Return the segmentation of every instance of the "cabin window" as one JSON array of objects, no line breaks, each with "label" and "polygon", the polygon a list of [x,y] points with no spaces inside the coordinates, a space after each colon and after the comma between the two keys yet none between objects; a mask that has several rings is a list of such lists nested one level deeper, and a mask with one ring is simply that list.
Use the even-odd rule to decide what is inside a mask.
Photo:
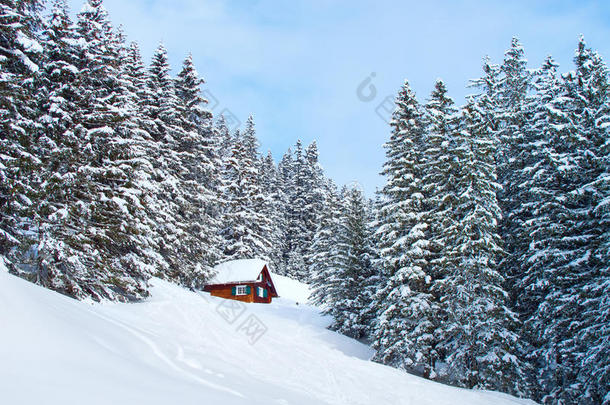
[{"label": "cabin window", "polygon": [[259,297],[267,298],[267,290],[261,287],[257,287],[257,293]]},{"label": "cabin window", "polygon": [[236,295],[247,295],[247,286],[243,285],[241,285],[236,287]]}]

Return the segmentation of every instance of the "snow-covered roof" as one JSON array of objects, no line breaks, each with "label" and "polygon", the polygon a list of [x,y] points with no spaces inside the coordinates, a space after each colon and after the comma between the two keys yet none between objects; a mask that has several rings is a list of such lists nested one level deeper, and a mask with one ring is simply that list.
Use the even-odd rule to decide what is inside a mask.
[{"label": "snow-covered roof", "polygon": [[266,264],[266,262],[260,259],[244,259],[240,260],[236,260],[225,262],[215,266],[216,275],[210,280],[209,284],[219,284],[235,282],[255,281],[256,280]]}]

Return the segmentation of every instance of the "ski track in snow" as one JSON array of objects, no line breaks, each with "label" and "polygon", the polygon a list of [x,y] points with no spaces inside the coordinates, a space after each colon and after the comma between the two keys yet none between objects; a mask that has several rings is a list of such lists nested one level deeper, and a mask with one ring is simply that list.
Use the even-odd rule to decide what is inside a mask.
[{"label": "ski track in snow", "polygon": [[[174,370],[202,384],[211,388],[229,393],[241,398],[245,398],[243,394],[226,387],[212,383],[180,367],[164,354],[157,344],[152,340],[144,335],[145,332],[136,330],[135,328],[129,326],[124,323],[105,316],[97,312],[96,315],[102,319],[119,327],[127,331],[146,345],[153,352],[155,356]],[[182,347],[178,346],[178,353],[177,360],[185,353]]]}]

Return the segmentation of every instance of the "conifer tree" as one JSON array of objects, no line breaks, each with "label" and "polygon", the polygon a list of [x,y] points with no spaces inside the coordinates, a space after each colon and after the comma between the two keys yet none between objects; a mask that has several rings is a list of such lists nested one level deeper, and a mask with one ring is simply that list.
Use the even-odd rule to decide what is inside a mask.
[{"label": "conifer tree", "polygon": [[288,275],[287,263],[292,241],[291,242],[292,229],[289,225],[291,218],[292,211],[291,207],[292,201],[292,197],[294,193],[294,162],[292,150],[290,147],[283,156],[281,160],[278,164],[278,201],[280,208],[280,213],[279,218],[281,230],[281,250],[278,256],[278,261],[276,270],[279,274]]},{"label": "conifer tree", "polygon": [[80,48],[77,44],[80,37],[68,15],[66,1],[59,0],[54,3],[43,33],[42,42],[44,48],[45,62],[40,79],[43,95],[40,108],[44,113],[40,119],[45,128],[41,139],[44,139],[47,147],[41,150],[43,177],[42,189],[45,197],[40,201],[39,209],[41,220],[39,257],[40,263],[34,281],[51,288],[64,291],[70,282],[59,266],[52,265],[52,260],[45,257],[48,244],[63,243],[54,239],[59,227],[62,227],[68,214],[71,181],[78,170],[78,161],[73,157],[78,155],[81,144],[75,132],[76,126],[82,123],[83,119],[79,109],[80,101],[80,70],[76,67],[79,63]]},{"label": "conifer tree", "polygon": [[314,253],[310,267],[309,272],[311,276],[311,285],[312,291],[309,300],[314,304],[322,306],[327,311],[331,311],[334,304],[338,298],[340,278],[338,276],[339,257],[338,252],[338,238],[341,227],[342,210],[341,201],[336,186],[332,181],[328,181],[325,185],[326,190],[324,203],[325,209],[319,219],[318,227],[313,240],[311,249]]},{"label": "conifer tree", "polygon": [[48,142],[56,144],[61,142],[62,135],[80,121],[79,117],[74,115],[78,114],[80,72],[78,68],[80,47],[77,45],[79,37],[68,14],[68,10],[65,0],[55,0],[48,21],[43,32],[44,65],[40,79],[44,94],[40,108],[47,113],[41,119],[45,124],[44,136],[48,138]]},{"label": "conifer tree", "polygon": [[179,182],[179,193],[175,202],[177,206],[176,218],[182,229],[182,236],[179,241],[179,267],[174,270],[182,284],[192,287],[202,287],[209,277],[212,268],[219,258],[219,242],[218,233],[219,225],[216,219],[218,214],[214,184],[215,165],[216,160],[215,137],[211,113],[203,107],[207,101],[201,95],[200,85],[205,82],[198,75],[190,54],[185,60],[174,84],[176,100],[176,126],[180,128],[179,134],[174,134],[168,146],[176,152],[179,166],[173,168],[175,177]]},{"label": "conifer tree", "polygon": [[[512,262],[519,266],[512,272],[513,306],[520,315],[523,325],[521,332],[521,343],[522,357],[531,362],[535,371],[545,368],[537,363],[532,354],[540,342],[531,318],[549,290],[544,270],[553,255],[552,250],[553,241],[557,236],[558,222],[560,214],[561,184],[556,168],[560,163],[556,141],[562,138],[563,114],[558,114],[560,106],[562,84],[556,72],[557,65],[549,57],[540,69],[533,74],[533,85],[536,92],[528,101],[527,108],[532,113],[524,131],[526,146],[531,152],[528,159],[523,162],[522,172],[518,173],[521,178],[520,191],[522,212],[528,212],[529,219],[523,222],[523,229],[519,231],[527,235],[529,242],[528,248],[523,251],[524,256],[514,258]],[[527,379],[531,384],[529,390],[538,398],[537,376],[529,375]]]},{"label": "conifer tree", "polygon": [[432,279],[429,273],[429,257],[430,251],[429,226],[426,222],[426,199],[423,180],[423,166],[426,140],[425,136],[423,111],[406,81],[398,95],[396,102],[397,107],[391,120],[392,134],[385,146],[387,159],[382,173],[386,176],[386,184],[381,192],[382,198],[378,216],[378,227],[376,234],[378,240],[379,262],[385,281],[375,298],[374,307],[378,312],[378,325],[375,331],[374,346],[377,350],[375,360],[397,367],[422,374],[428,378],[434,378],[437,355],[433,333],[436,327],[438,306],[432,291]]},{"label": "conifer tree", "polygon": [[270,220],[271,231],[269,238],[271,246],[269,254],[270,264],[274,272],[281,267],[282,256],[284,249],[284,239],[283,234],[284,230],[283,223],[284,219],[282,213],[284,208],[279,185],[279,174],[274,162],[271,152],[269,151],[267,155],[261,159],[260,166],[260,178],[261,190],[264,199],[262,203],[262,214]]},{"label": "conifer tree", "polygon": [[307,209],[306,195],[307,177],[306,169],[307,164],[303,150],[301,141],[298,140],[291,158],[282,160],[283,185],[286,213],[284,249],[284,264],[286,274],[296,279],[305,281],[306,275],[304,272],[306,270],[305,255],[307,251],[307,231],[306,218],[308,214]]},{"label": "conifer tree", "polygon": [[[63,177],[62,185],[49,189],[50,206],[55,205],[56,211],[49,214],[50,226],[44,232],[39,248],[39,271],[43,282],[55,289],[72,296],[79,297],[122,299],[136,299],[146,295],[146,281],[149,276],[148,268],[141,265],[139,254],[140,222],[136,208],[139,204],[139,190],[134,184],[134,151],[129,142],[131,135],[127,91],[120,77],[122,40],[112,29],[108,16],[99,0],[90,0],[78,15],[78,33],[84,45],[80,50],[78,69],[79,75],[78,122],[62,136],[62,145],[72,152],[70,159],[63,162],[58,174]],[[54,279],[47,275],[61,275]]]},{"label": "conifer tree", "polygon": [[323,172],[318,160],[318,151],[316,142],[314,141],[305,149],[303,173],[304,181],[304,192],[305,208],[303,218],[306,233],[303,241],[304,245],[303,249],[305,266],[299,278],[306,281],[310,281],[310,274],[308,270],[312,262],[312,255],[316,253],[312,251],[313,238],[316,232],[319,219],[324,208],[323,203],[324,203]]},{"label": "conifer tree", "polygon": [[596,187],[596,180],[603,172],[603,146],[607,137],[607,80],[607,71],[599,55],[589,49],[581,37],[575,57],[576,70],[565,76],[564,94],[556,110],[566,123],[561,129],[561,138],[555,140],[555,151],[560,163],[556,168],[559,184],[562,188],[553,223],[553,237],[550,241],[549,254],[545,263],[543,279],[548,286],[544,298],[531,319],[532,329],[543,326],[538,335],[540,349],[536,352],[538,361],[545,365],[540,376],[540,383],[546,396],[542,400],[573,402],[586,392],[589,398],[601,398],[598,385],[590,383],[589,377],[579,372],[590,348],[598,345],[606,338],[600,333],[605,329],[598,327],[603,301],[599,295],[603,290],[603,281],[607,276],[607,264],[600,261],[603,250],[599,249],[605,231],[595,216],[597,203],[605,199],[603,190]]},{"label": "conifer tree", "polygon": [[181,251],[181,240],[185,235],[187,225],[182,221],[180,208],[185,202],[185,198],[180,187],[183,173],[181,157],[179,151],[179,143],[185,133],[180,125],[178,103],[173,79],[169,75],[170,68],[166,48],[161,44],[156,50],[145,76],[145,85],[140,91],[143,97],[140,101],[142,113],[141,128],[148,133],[153,141],[148,150],[148,161],[151,167],[150,184],[153,193],[150,200],[155,219],[154,238],[164,265],[159,271],[158,276],[180,281],[183,269],[181,261],[182,255],[187,253]]},{"label": "conifer tree", "polygon": [[458,125],[457,109],[452,99],[448,96],[446,86],[442,80],[438,80],[425,107],[426,139],[422,169],[422,192],[426,196],[425,207],[425,220],[430,226],[431,255],[429,259],[430,265],[428,272],[435,279],[443,278],[446,274],[446,267],[448,262],[442,251],[445,246],[449,246],[453,241],[448,239],[447,229],[456,225],[457,192],[455,187],[459,170],[460,163],[455,155],[456,139],[459,130]]},{"label": "conifer tree", "polygon": [[331,328],[354,338],[361,338],[369,336],[371,327],[366,315],[372,300],[372,291],[371,287],[376,281],[376,273],[373,267],[373,260],[375,256],[371,242],[370,215],[367,211],[368,205],[359,189],[353,188],[344,191],[343,196],[341,221],[339,223],[337,238],[336,256],[334,260],[336,264],[335,273],[331,276],[337,280],[330,312],[335,317]]},{"label": "conifer tree", "polygon": [[224,198],[227,202],[223,217],[221,233],[224,239],[224,255],[226,259],[260,258],[268,261],[271,248],[270,236],[271,232],[271,226],[270,219],[265,216],[262,209],[265,199],[260,186],[257,145],[253,119],[249,117],[243,136],[239,133],[236,134],[231,157],[228,161],[224,172],[225,182]]},{"label": "conifer tree", "polygon": [[218,157],[223,161],[226,161],[231,155],[232,146],[234,141],[232,136],[226,124],[225,116],[221,115],[217,118],[216,127],[218,135],[217,148],[218,152],[217,153]]},{"label": "conifer tree", "polygon": [[520,394],[523,377],[518,358],[514,353],[518,344],[516,330],[517,318],[506,306],[508,293],[503,290],[504,280],[498,271],[497,264],[502,252],[498,228],[499,219],[501,215],[496,196],[498,188],[495,171],[493,132],[488,130],[486,121],[477,104],[471,100],[464,110],[463,129],[455,134],[455,160],[458,164],[455,180],[455,216],[444,232],[446,243],[441,253],[445,264],[445,276],[437,282],[445,315],[443,322],[439,350],[446,354],[447,374],[461,385],[498,390]]},{"label": "conifer tree", "polygon": [[7,1],[0,3],[0,68],[2,72],[0,79],[0,233],[0,254],[22,256],[18,251],[22,241],[27,238],[26,251],[33,241],[27,235],[27,229],[34,226],[36,191],[40,162],[37,155],[36,134],[39,130],[35,100],[36,86],[36,78],[39,73],[42,48],[38,40],[42,2],[37,0]]},{"label": "conifer tree", "polygon": [[[500,225],[500,232],[505,244],[506,254],[501,264],[503,274],[507,275],[514,286],[523,276],[524,264],[519,262],[530,242],[529,235],[524,232],[526,223],[531,219],[532,214],[529,210],[529,199],[527,183],[531,178],[527,168],[535,164],[537,157],[532,156],[531,144],[535,142],[536,132],[528,131],[529,113],[528,91],[531,86],[530,79],[531,75],[528,70],[523,48],[518,39],[512,38],[511,47],[507,50],[501,67],[502,75],[498,83],[497,104],[499,111],[498,146],[496,156],[498,167],[498,180],[502,187],[498,192],[499,203],[503,213]],[[518,295],[517,290],[512,295]]]}]

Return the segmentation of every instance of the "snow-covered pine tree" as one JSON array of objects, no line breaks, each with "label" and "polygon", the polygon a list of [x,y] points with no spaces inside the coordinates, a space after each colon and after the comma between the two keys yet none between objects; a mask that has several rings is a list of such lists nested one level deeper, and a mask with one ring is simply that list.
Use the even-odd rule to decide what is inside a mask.
[{"label": "snow-covered pine tree", "polygon": [[215,150],[214,155],[216,159],[215,166],[214,180],[215,182],[214,188],[218,197],[219,210],[223,210],[222,206],[224,202],[220,197],[225,189],[223,171],[232,155],[233,147],[235,140],[228,128],[223,114],[216,118],[214,124]]},{"label": "snow-covered pine tree", "polygon": [[324,195],[323,180],[324,174],[318,160],[318,151],[316,142],[314,140],[305,150],[305,164],[303,169],[305,209],[303,215],[303,220],[306,233],[303,248],[305,266],[298,277],[302,281],[310,282],[310,276],[309,269],[312,262],[312,257],[315,253],[312,249],[313,238],[317,230],[318,223],[321,215],[324,209]]},{"label": "snow-covered pine tree", "polygon": [[[610,399],[607,392],[610,385],[610,357],[606,354],[610,352],[610,143],[606,132],[606,141],[599,144],[597,149],[596,164],[597,169],[596,178],[591,185],[595,192],[595,197],[594,207],[591,214],[598,227],[595,238],[595,273],[583,288],[588,298],[586,308],[583,314],[584,324],[579,333],[579,340],[586,350],[580,371],[580,380],[584,381],[582,389],[585,398],[594,403],[610,403]],[[600,132],[608,131],[610,102],[608,99],[606,83],[600,78],[598,83],[605,85],[597,87],[595,91],[601,94],[606,93],[599,104],[594,126]],[[597,58],[596,63],[601,62],[601,58]]]},{"label": "snow-covered pine tree", "polygon": [[[127,84],[130,96],[134,98],[133,102],[143,106],[146,100],[149,96],[147,92],[146,69],[143,62],[139,46],[137,42],[131,42],[124,50],[122,57],[123,61],[122,67],[123,73],[127,75],[128,80]],[[141,114],[138,114],[140,119],[142,119]]]},{"label": "snow-covered pine tree", "polygon": [[380,267],[380,260],[375,232],[378,227],[378,211],[379,203],[377,195],[375,199],[366,199],[366,206],[365,210],[367,215],[366,224],[368,232],[368,244],[370,255],[370,271],[361,288],[361,292],[358,298],[358,305],[361,308],[357,317],[357,324],[363,326],[362,337],[372,343],[377,329],[378,311],[376,307],[377,303],[377,294],[382,286],[385,286],[387,280],[385,278]]},{"label": "snow-covered pine tree", "polygon": [[560,136],[554,139],[554,151],[556,162],[556,184],[561,187],[552,211],[552,234],[545,252],[544,274],[542,278],[548,287],[543,301],[531,318],[530,329],[538,331],[539,348],[536,353],[538,361],[544,365],[540,380],[546,402],[562,401],[566,402],[587,401],[594,403],[605,395],[595,383],[591,383],[590,375],[581,374],[582,365],[587,357],[591,347],[595,347],[608,338],[603,336],[604,326],[600,327],[599,318],[603,313],[604,299],[599,296],[605,287],[600,287],[607,276],[607,263],[602,262],[602,243],[605,231],[595,213],[596,205],[605,199],[603,190],[596,187],[596,179],[603,175],[603,146],[607,141],[607,105],[608,101],[607,84],[607,70],[598,54],[588,49],[581,37],[575,58],[576,70],[565,76],[563,91],[558,103],[552,105],[554,115],[563,120],[563,125],[554,125]]},{"label": "snow-covered pine tree", "polygon": [[446,274],[446,267],[448,260],[442,250],[453,242],[447,239],[447,229],[457,224],[457,203],[458,197],[455,187],[459,170],[459,162],[455,154],[456,143],[455,138],[458,131],[458,122],[457,109],[452,99],[448,96],[446,87],[443,81],[438,79],[425,107],[426,139],[422,165],[422,191],[426,198],[424,207],[426,211],[424,221],[429,224],[430,246],[432,253],[429,259],[430,263],[428,273],[435,279],[443,278]]},{"label": "snow-covered pine tree", "polygon": [[457,165],[454,180],[454,216],[444,230],[442,255],[444,276],[437,284],[444,313],[439,351],[445,354],[446,370],[442,373],[449,381],[471,388],[493,389],[522,395],[521,383],[523,377],[518,358],[515,354],[519,336],[515,333],[518,317],[505,306],[509,295],[503,288],[504,279],[498,271],[497,264],[502,252],[498,226],[501,214],[496,195],[499,186],[496,181],[493,131],[489,130],[484,111],[480,111],[478,105],[471,99],[463,111],[462,129],[455,132],[453,141],[454,160]]},{"label": "snow-covered pine tree", "polygon": [[288,207],[289,219],[288,226],[290,239],[289,242],[289,260],[287,264],[287,271],[293,278],[301,280],[304,275],[304,257],[306,253],[307,237],[307,230],[305,220],[307,213],[307,209],[305,197],[306,193],[306,160],[301,141],[297,140],[294,148],[293,173],[294,178],[293,182],[294,188],[290,205]]},{"label": "snow-covered pine tree", "polygon": [[580,229],[580,235],[591,235],[590,255],[586,256],[588,260],[587,268],[580,271],[579,279],[580,283],[571,289],[569,297],[578,297],[580,305],[574,311],[578,316],[579,330],[576,339],[578,358],[580,360],[578,378],[579,386],[573,397],[584,398],[591,403],[610,402],[608,394],[610,383],[610,359],[607,354],[610,350],[610,262],[609,258],[610,236],[610,141],[610,83],[607,66],[598,53],[590,49],[589,59],[586,57],[587,49],[581,37],[576,59],[579,94],[578,100],[583,104],[582,116],[586,130],[587,148],[579,152],[582,157],[582,167],[585,171],[585,184],[577,192],[582,196],[581,205],[588,211],[587,219]]},{"label": "snow-covered pine tree", "polygon": [[179,160],[179,167],[174,168],[174,175],[178,182],[178,197],[175,201],[178,210],[175,214],[182,228],[182,236],[179,241],[180,261],[180,269],[174,269],[181,284],[195,288],[201,287],[208,280],[212,268],[219,258],[218,217],[214,180],[216,160],[215,133],[213,126],[211,112],[203,108],[207,101],[201,95],[200,85],[205,82],[198,75],[190,54],[185,60],[174,84],[176,99],[176,124],[181,130],[178,134],[174,134],[168,146],[176,152]]},{"label": "snow-covered pine tree", "polygon": [[334,318],[331,328],[341,333],[358,339],[370,336],[371,326],[368,314],[373,297],[372,287],[376,284],[377,274],[373,267],[373,262],[375,255],[371,240],[372,232],[370,226],[370,214],[367,210],[369,206],[361,191],[356,188],[352,188],[343,191],[342,210],[336,237],[336,252],[334,273],[331,277],[335,280],[335,291],[330,292],[333,299],[328,311]]},{"label": "snow-covered pine tree", "polygon": [[40,162],[37,156],[36,135],[38,131],[35,79],[39,72],[39,66],[42,55],[42,48],[38,40],[38,31],[40,27],[40,13],[43,2],[38,0],[25,0],[21,1],[3,1],[0,6],[0,80],[0,255],[23,256],[16,248],[26,244],[26,251],[36,237],[31,234],[34,224],[36,192]]},{"label": "snow-covered pine tree", "polygon": [[531,114],[525,128],[527,146],[530,150],[528,161],[524,163],[521,175],[520,193],[524,198],[522,211],[529,212],[528,220],[523,222],[523,231],[530,242],[523,256],[512,259],[519,267],[513,274],[520,275],[511,280],[513,307],[519,313],[522,323],[520,346],[522,358],[532,364],[526,380],[529,384],[528,391],[536,398],[540,398],[537,373],[545,370],[544,363],[537,362],[533,355],[540,343],[539,329],[532,322],[532,317],[548,292],[545,270],[554,254],[552,246],[560,226],[562,185],[557,169],[561,164],[561,158],[556,147],[565,126],[565,115],[561,113],[562,85],[555,62],[549,57],[540,69],[533,73],[532,87],[537,91],[528,99],[527,109]]},{"label": "snow-covered pine tree", "polygon": [[279,190],[277,190],[278,184],[278,172],[271,151],[268,151],[266,155],[260,158],[259,166],[260,172],[260,181],[261,187],[264,193],[269,196],[275,196]]},{"label": "snow-covered pine tree", "polygon": [[323,307],[327,314],[331,312],[338,297],[340,279],[338,277],[338,239],[341,226],[342,211],[341,202],[336,185],[328,179],[325,183],[324,203],[325,209],[319,219],[318,227],[313,239],[311,252],[316,252],[312,257],[309,273],[311,277],[311,289],[310,302]]},{"label": "snow-covered pine tree", "polygon": [[450,325],[448,320],[446,291],[441,282],[451,274],[452,264],[451,249],[457,241],[453,238],[450,230],[456,228],[459,222],[457,181],[460,170],[456,152],[456,137],[459,131],[457,109],[452,99],[448,96],[446,87],[443,81],[438,79],[426,105],[424,117],[425,122],[426,140],[422,154],[423,158],[421,165],[422,181],[422,192],[426,197],[423,202],[424,212],[422,222],[428,224],[429,253],[426,258],[428,263],[426,274],[430,279],[430,290],[434,296],[435,311],[434,320],[436,324],[433,335],[427,339],[434,341],[434,353],[437,358],[442,359],[449,354],[439,349],[438,342],[446,340]]},{"label": "snow-covered pine tree", "polygon": [[63,243],[58,241],[51,242],[58,229],[54,229],[62,226],[70,201],[70,186],[78,167],[75,153],[82,145],[74,132],[77,125],[83,122],[79,107],[80,103],[80,72],[78,68],[81,49],[78,41],[80,37],[68,14],[68,9],[65,1],[57,0],[53,5],[42,36],[42,43],[44,51],[44,63],[40,77],[42,95],[40,105],[42,115],[40,119],[44,127],[41,139],[45,140],[46,147],[41,150],[43,180],[41,187],[44,197],[40,199],[39,212],[41,217],[39,258],[40,264],[37,268],[33,281],[50,288],[63,291],[70,282],[59,266],[44,264],[52,261],[45,258],[48,244]]},{"label": "snow-covered pine tree", "polygon": [[290,220],[291,207],[294,190],[294,174],[293,176],[294,165],[293,154],[290,147],[283,156],[278,165],[277,174],[278,172],[277,181],[279,212],[279,218],[281,231],[280,235],[281,239],[280,251],[278,255],[278,261],[275,271],[282,275],[287,275],[288,270],[287,267],[289,251],[289,247],[291,230],[288,225]]},{"label": "snow-covered pine tree", "polygon": [[260,179],[261,189],[264,199],[262,210],[262,214],[270,220],[271,232],[269,236],[269,240],[271,244],[271,249],[269,253],[269,257],[271,268],[275,271],[282,266],[281,261],[284,248],[283,246],[284,238],[283,234],[284,228],[284,219],[282,211],[284,207],[279,186],[279,174],[274,162],[271,152],[269,151],[266,156],[261,159],[260,166]]},{"label": "snow-covered pine tree", "polygon": [[311,249],[313,239],[316,232],[320,214],[323,209],[324,179],[323,171],[318,162],[318,154],[316,142],[311,143],[303,152],[302,142],[298,139],[293,152],[290,148],[278,166],[280,191],[284,206],[284,218],[285,228],[284,235],[283,252],[284,271],[290,276],[303,281],[310,281],[308,272],[314,253]]},{"label": "snow-covered pine tree", "polygon": [[113,30],[100,0],[90,0],[78,15],[78,34],[83,40],[77,68],[79,75],[78,121],[62,142],[73,152],[70,160],[63,163],[59,174],[63,177],[61,186],[50,189],[55,193],[46,197],[55,205],[56,212],[49,215],[50,226],[46,229],[39,247],[39,271],[43,274],[62,274],[51,287],[72,296],[81,297],[120,299],[136,299],[146,295],[147,268],[139,265],[139,220],[136,208],[140,190],[134,184],[135,155],[129,141],[131,135],[127,91],[120,77],[122,40]]},{"label": "snow-covered pine tree", "polygon": [[378,242],[379,259],[378,264],[385,282],[381,285],[372,307],[378,312],[378,325],[374,333],[375,360],[390,365],[421,374],[427,378],[435,378],[435,364],[438,357],[435,347],[436,343],[433,334],[437,324],[438,304],[432,293],[432,279],[429,273],[429,226],[426,222],[426,199],[423,181],[425,156],[425,138],[423,110],[406,81],[396,98],[396,108],[391,122],[392,132],[389,140],[385,145],[387,158],[382,173],[386,178],[386,183],[381,192],[382,197],[378,215],[376,235]]},{"label": "snow-covered pine tree", "polygon": [[[259,143],[256,134],[254,119],[251,114],[246,121],[242,139],[248,158],[255,167],[256,174],[254,178],[254,186],[250,195],[250,203],[252,212],[255,213],[252,224],[253,231],[258,234],[262,244],[259,255],[269,260],[270,255],[273,248],[273,240],[275,236],[274,229],[275,225],[273,216],[268,215],[270,208],[275,205],[273,201],[273,195],[267,194],[263,180],[263,169],[261,165],[261,157],[258,151],[259,147]],[[272,170],[268,165],[267,169]],[[271,194],[274,191],[270,190]]]},{"label": "snow-covered pine tree", "polygon": [[137,129],[137,122],[133,120],[133,112],[138,110],[134,103],[135,97],[130,94],[128,83],[123,76],[125,48],[124,36],[120,30],[114,31],[101,0],[90,0],[78,15],[78,31],[85,45],[81,54],[81,88],[85,97],[79,108],[83,113],[81,126],[77,126],[76,133],[92,146],[93,153],[85,156],[85,166],[78,169],[78,173],[84,173],[86,179],[79,184],[89,189],[84,192],[94,196],[91,202],[89,223],[93,222],[90,238],[105,249],[111,266],[102,262],[96,270],[103,274],[101,278],[111,291],[110,298],[116,294],[118,299],[137,299],[147,295],[147,282],[152,270],[146,251],[150,248],[147,242],[150,220],[140,208],[141,188],[136,183],[139,164],[139,156],[135,148],[141,141],[141,135]]},{"label": "snow-covered pine tree", "polygon": [[307,175],[306,169],[307,163],[303,150],[301,141],[297,140],[294,151],[290,158],[283,159],[281,166],[281,171],[283,178],[283,189],[285,201],[285,224],[286,228],[284,234],[285,238],[284,245],[285,250],[284,255],[284,268],[286,275],[298,279],[305,279],[305,255],[307,251],[307,245],[308,235],[305,220],[307,213],[306,195]]},{"label": "snow-covered pine tree", "polygon": [[[62,150],[61,143],[63,135],[74,127],[80,120],[78,116],[79,91],[78,91],[80,76],[78,67],[80,47],[78,42],[80,38],[69,16],[68,8],[65,0],[55,0],[51,9],[51,13],[42,34],[42,43],[44,51],[44,64],[42,68],[40,77],[42,96],[39,108],[45,113],[40,119],[44,124],[44,135],[49,143],[49,147],[55,155]],[[54,157],[55,165],[59,164],[68,156],[60,154]],[[50,168],[50,172],[55,172],[54,168]]]},{"label": "snow-covered pine tree", "polygon": [[260,156],[258,151],[259,145],[258,138],[257,140],[254,121],[254,117],[250,114],[246,121],[245,127],[243,132],[241,132],[241,137],[235,137],[243,146],[247,155],[252,161],[256,165],[258,165],[260,161]]},{"label": "snow-covered pine tree", "polygon": [[217,120],[215,125],[216,127],[218,139],[217,140],[217,154],[223,162],[230,158],[233,144],[234,140],[227,126],[226,121],[224,115],[220,115]]},{"label": "snow-covered pine tree", "polygon": [[224,209],[221,234],[223,238],[224,255],[227,260],[249,258],[261,258],[268,261],[271,248],[270,236],[271,232],[271,220],[264,215],[263,208],[265,199],[260,185],[259,160],[257,149],[259,144],[256,138],[253,119],[249,116],[244,134],[236,133],[231,156],[224,171],[224,190],[223,197],[226,201]]},{"label": "snow-covered pine tree", "polygon": [[129,148],[132,154],[133,174],[133,186],[137,191],[133,193],[129,201],[135,208],[133,215],[137,221],[135,236],[138,253],[132,256],[132,267],[146,269],[147,274],[164,274],[168,268],[168,263],[159,253],[158,234],[156,233],[158,221],[162,211],[159,206],[160,185],[154,172],[155,158],[159,153],[159,145],[146,129],[151,127],[146,111],[145,106],[149,96],[146,78],[146,72],[137,43],[126,44],[119,26],[118,36],[120,41],[120,79],[125,92],[125,103],[123,107],[127,112],[128,120],[123,124],[124,146]]},{"label": "snow-covered pine tree", "polygon": [[[536,164],[538,158],[531,154],[537,149],[531,147],[536,137],[536,132],[528,130],[529,116],[530,112],[528,106],[532,105],[528,100],[528,91],[531,86],[531,74],[528,70],[523,48],[518,39],[513,37],[510,48],[506,52],[501,68],[502,74],[498,83],[497,103],[499,122],[497,136],[499,141],[496,156],[498,175],[498,180],[502,187],[498,192],[498,198],[502,212],[502,218],[500,224],[500,233],[505,245],[506,254],[501,262],[501,272],[509,278],[511,285],[516,285],[524,276],[523,271],[528,267],[519,261],[529,247],[530,235],[525,232],[525,224],[530,220],[532,215],[529,209],[529,183],[531,177],[528,169]],[[517,300],[518,290],[512,290],[513,300]]]},{"label": "snow-covered pine tree", "polygon": [[153,192],[149,201],[155,217],[155,227],[154,238],[164,265],[159,271],[158,276],[178,281],[186,281],[182,260],[188,253],[182,250],[181,238],[185,238],[188,226],[182,218],[181,205],[186,205],[186,197],[181,188],[185,171],[182,167],[182,160],[179,150],[184,133],[179,117],[179,102],[175,89],[174,81],[169,74],[170,68],[166,49],[161,43],[154,53],[146,74],[146,86],[140,91],[143,97],[140,101],[143,129],[149,133],[153,141],[149,149],[148,161],[152,170],[149,185]]},{"label": "snow-covered pine tree", "polygon": [[[178,125],[178,102],[174,82],[169,73],[170,67],[168,59],[167,50],[163,44],[159,44],[153,56],[148,70],[147,79],[148,92],[144,94],[148,97],[144,104],[146,114],[152,127],[147,129],[156,141],[163,143],[171,143],[180,131],[180,128],[176,128]],[[171,157],[166,155],[165,160]]]},{"label": "snow-covered pine tree", "polygon": [[[487,64],[486,76],[477,82],[484,90],[482,96],[490,102],[484,109],[500,133],[512,137],[512,156],[510,162],[503,162],[501,156],[497,156],[501,167],[507,163],[513,167],[505,172],[511,183],[512,193],[506,188],[499,195],[510,213],[501,225],[512,224],[516,232],[510,232],[509,249],[514,252],[503,263],[503,271],[510,272],[513,302],[524,321],[521,342],[532,346],[522,349],[528,353],[538,374],[533,389],[534,399],[549,401],[600,401],[598,380],[604,380],[603,371],[597,374],[601,379],[591,379],[591,368],[579,375],[584,359],[601,359],[595,355],[604,344],[603,309],[604,271],[603,249],[604,231],[603,209],[597,210],[592,207],[604,206],[604,170],[606,127],[607,70],[599,55],[587,48],[581,38],[575,57],[576,71],[561,78],[556,74],[556,65],[549,59],[533,76],[534,94],[527,95],[528,74],[519,44],[514,40],[502,68],[503,78],[493,65]],[[511,146],[510,140],[504,140],[498,151]],[[605,370],[601,363],[596,369]]]},{"label": "snow-covered pine tree", "polygon": [[581,315],[582,323],[577,337],[583,358],[579,368],[578,381],[582,382],[580,391],[586,400],[592,403],[610,403],[608,392],[610,385],[610,347],[610,141],[610,102],[608,70],[600,55],[593,51],[591,56],[593,60],[587,93],[589,101],[589,116],[591,151],[594,155],[590,160],[590,182],[583,188],[590,194],[588,226],[588,232],[592,234],[592,256],[589,264],[590,268],[583,278],[581,285],[575,287],[574,292],[583,302]]},{"label": "snow-covered pine tree", "polygon": [[[424,222],[428,224],[429,249],[427,273],[431,279],[431,291],[434,296],[436,308],[435,318],[436,326],[434,333],[434,348],[436,356],[444,361],[451,354],[444,345],[451,334],[452,299],[446,284],[454,271],[455,263],[459,258],[455,257],[460,227],[460,192],[457,187],[461,171],[461,163],[458,154],[460,127],[458,111],[452,99],[448,96],[446,87],[443,81],[438,79],[426,105],[424,118],[426,135],[425,149],[422,154],[424,158],[422,165],[422,189],[426,198],[424,202]],[[442,377],[450,381],[454,376],[446,376],[446,370],[438,370],[443,372]],[[454,383],[461,384],[455,379]]]}]

